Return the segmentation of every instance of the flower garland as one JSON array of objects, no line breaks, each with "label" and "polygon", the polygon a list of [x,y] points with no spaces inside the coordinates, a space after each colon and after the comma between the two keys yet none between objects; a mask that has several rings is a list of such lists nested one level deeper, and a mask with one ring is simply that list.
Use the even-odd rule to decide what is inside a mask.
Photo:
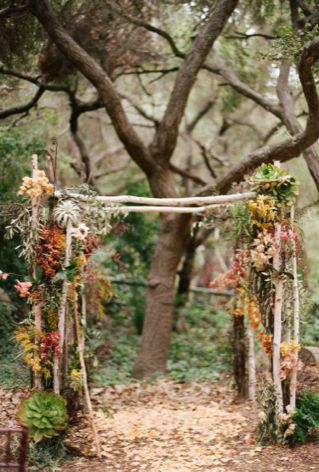
[{"label": "flower garland", "polygon": [[[293,204],[297,194],[297,182],[288,173],[276,164],[264,164],[258,168],[249,181],[250,185],[257,194],[255,200],[250,200],[245,204],[238,204],[233,213],[236,223],[236,240],[240,247],[236,252],[229,271],[216,277],[209,286],[221,289],[230,288],[234,289],[234,297],[230,312],[231,316],[246,318],[248,327],[257,333],[256,339],[260,342],[267,357],[274,361],[274,333],[277,328],[274,323],[274,316],[277,299],[276,293],[278,281],[286,287],[282,294],[281,321],[282,339],[290,339],[280,343],[279,350],[279,382],[285,382],[289,389],[292,377],[302,365],[298,358],[300,344],[291,335],[291,327],[295,323],[291,320],[292,304],[294,299],[292,282],[293,276],[292,259],[298,260],[301,247],[301,241],[294,223],[290,221],[290,209]],[[275,268],[275,257],[279,262],[279,267]],[[282,412],[275,417],[280,422]],[[249,348],[254,347],[250,339]],[[289,405],[283,404],[287,412]],[[249,366],[253,366],[254,362],[250,362]],[[280,404],[277,409],[280,413]],[[248,355],[253,356],[253,352]]]}]

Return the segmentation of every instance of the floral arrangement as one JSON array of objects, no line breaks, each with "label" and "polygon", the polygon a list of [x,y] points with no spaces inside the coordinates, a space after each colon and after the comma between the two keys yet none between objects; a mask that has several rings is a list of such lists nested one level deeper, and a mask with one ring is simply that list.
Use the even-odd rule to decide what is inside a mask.
[{"label": "floral arrangement", "polygon": [[[297,270],[302,244],[292,211],[297,193],[297,184],[295,179],[276,164],[264,164],[258,168],[248,181],[257,196],[244,204],[240,204],[232,211],[235,222],[237,249],[230,270],[214,279],[209,286],[223,289],[227,287],[234,289],[234,296],[230,311],[231,316],[245,317],[249,342],[249,387],[252,401],[256,396],[256,379],[254,355],[254,338],[259,341],[266,355],[271,361],[270,368],[274,383],[272,389],[268,389],[275,398],[268,396],[268,406],[263,406],[262,430],[265,426],[265,421],[274,423],[268,427],[268,435],[274,439],[278,431],[278,438],[284,433],[286,437],[294,434],[294,426],[290,420],[295,412],[297,373],[302,365],[298,358],[300,347],[298,330],[300,303],[300,283]],[[283,388],[291,392],[287,400],[283,393]]]},{"label": "floral arrangement", "polygon": [[[64,400],[60,395],[66,394],[70,389],[77,391],[83,388],[98,452],[99,448],[98,436],[94,426],[83,351],[85,338],[85,321],[81,320],[81,316],[86,317],[85,307],[104,316],[102,301],[112,297],[112,291],[109,280],[103,274],[96,274],[90,260],[95,251],[99,248],[101,241],[112,229],[112,222],[126,214],[117,206],[107,207],[96,200],[94,192],[83,186],[77,189],[70,189],[60,193],[58,197],[54,194],[55,182],[50,182],[44,171],[37,169],[37,156],[32,156],[33,177],[24,177],[18,193],[22,200],[17,213],[7,227],[8,238],[14,235],[20,236],[19,255],[25,259],[29,269],[29,275],[25,277],[0,271],[0,280],[5,280],[9,277],[15,278],[14,287],[21,298],[25,299],[30,306],[32,315],[17,328],[15,335],[17,343],[21,346],[23,362],[30,368],[36,388],[48,390],[36,392],[28,399],[24,401],[19,414],[21,420],[29,426],[30,435],[36,442],[56,435],[66,427],[67,419]],[[90,204],[81,204],[73,198],[74,192]],[[68,345],[68,356],[64,354]]]}]

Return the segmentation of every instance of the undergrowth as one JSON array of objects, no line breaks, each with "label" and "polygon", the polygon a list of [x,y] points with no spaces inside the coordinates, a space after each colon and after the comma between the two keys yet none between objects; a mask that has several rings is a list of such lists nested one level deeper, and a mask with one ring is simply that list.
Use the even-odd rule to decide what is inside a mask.
[{"label": "undergrowth", "polygon": [[[217,380],[230,370],[231,356],[231,347],[229,343],[229,317],[224,309],[215,309],[206,301],[196,300],[186,305],[185,316],[188,332],[182,333],[173,332],[167,373],[170,378],[180,382]],[[95,362],[95,367],[92,371],[92,378],[95,384],[104,385],[134,381],[130,376],[137,353],[140,340],[133,317],[123,316],[123,312],[111,315],[111,322],[105,323],[104,328],[99,330],[99,342],[95,337],[94,346],[90,344],[97,354]]]}]

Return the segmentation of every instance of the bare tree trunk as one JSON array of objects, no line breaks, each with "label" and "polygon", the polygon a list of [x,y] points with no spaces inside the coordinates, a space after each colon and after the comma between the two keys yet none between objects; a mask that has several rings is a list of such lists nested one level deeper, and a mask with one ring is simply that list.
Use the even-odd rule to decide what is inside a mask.
[{"label": "bare tree trunk", "polygon": [[178,296],[177,303],[177,312],[175,316],[174,323],[174,329],[178,332],[186,332],[187,328],[185,318],[185,307],[189,299],[189,291],[191,284],[197,246],[195,236],[194,234],[189,240],[185,250],[183,263],[179,275],[179,279],[177,292]]},{"label": "bare tree trunk", "polygon": [[133,371],[133,376],[140,378],[154,374],[156,372],[162,372],[166,370],[166,364],[169,352],[169,348],[173,319],[173,311],[175,299],[175,282],[176,272],[182,256],[189,236],[190,218],[184,215],[166,215],[162,217],[159,241],[156,247],[148,279],[148,288],[147,292],[145,318],[141,345]]}]

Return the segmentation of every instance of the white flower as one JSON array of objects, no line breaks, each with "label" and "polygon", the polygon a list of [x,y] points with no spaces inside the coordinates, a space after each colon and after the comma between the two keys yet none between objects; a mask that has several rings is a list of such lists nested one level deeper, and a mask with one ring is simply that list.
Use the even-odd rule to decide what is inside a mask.
[{"label": "white flower", "polygon": [[282,413],[279,418],[281,423],[283,424],[287,424],[290,418],[290,415],[285,413]]},{"label": "white flower", "polygon": [[83,223],[80,223],[78,226],[73,228],[72,231],[72,236],[76,239],[84,241],[87,236],[89,232],[89,228]]},{"label": "white flower", "polygon": [[264,411],[260,411],[258,414],[258,418],[263,422],[266,421],[267,417],[265,412]]},{"label": "white flower", "polygon": [[80,211],[79,207],[72,202],[70,201],[65,201],[61,203],[55,208],[54,214],[55,218],[55,219],[59,226],[65,227],[67,225],[68,221],[71,221],[74,226],[77,222],[79,217],[79,211]]},{"label": "white flower", "polygon": [[285,438],[294,434],[296,428],[296,424],[295,423],[291,423],[288,427],[284,434],[284,436]]}]

